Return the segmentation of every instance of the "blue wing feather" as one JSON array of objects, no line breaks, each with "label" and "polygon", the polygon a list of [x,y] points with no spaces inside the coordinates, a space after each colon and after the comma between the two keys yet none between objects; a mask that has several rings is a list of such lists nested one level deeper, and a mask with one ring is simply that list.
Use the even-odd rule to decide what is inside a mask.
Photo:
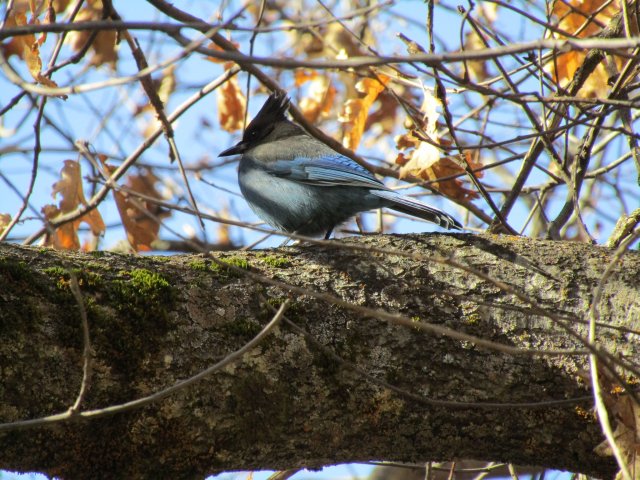
[{"label": "blue wing feather", "polygon": [[319,157],[299,157],[292,160],[279,160],[268,163],[267,170],[274,175],[303,183],[321,186],[349,186],[382,189],[387,189],[372,173],[354,161],[344,156],[337,154],[333,156],[326,155]]}]

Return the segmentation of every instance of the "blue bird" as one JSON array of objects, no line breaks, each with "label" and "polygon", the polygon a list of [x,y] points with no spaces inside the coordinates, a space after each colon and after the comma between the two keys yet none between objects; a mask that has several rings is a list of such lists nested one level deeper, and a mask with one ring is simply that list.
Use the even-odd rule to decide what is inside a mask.
[{"label": "blue bird", "polygon": [[290,101],[283,92],[272,93],[254,119],[248,124],[241,142],[219,154],[223,156],[242,154],[239,166],[238,179],[241,192],[256,215],[279,231],[311,236],[325,235],[325,239],[329,238],[335,226],[360,212],[385,207],[418,217],[448,229],[462,229],[461,225],[452,216],[418,201],[401,195],[389,189],[369,171],[351,159],[340,154],[305,132],[303,128],[288,120],[285,115]]}]

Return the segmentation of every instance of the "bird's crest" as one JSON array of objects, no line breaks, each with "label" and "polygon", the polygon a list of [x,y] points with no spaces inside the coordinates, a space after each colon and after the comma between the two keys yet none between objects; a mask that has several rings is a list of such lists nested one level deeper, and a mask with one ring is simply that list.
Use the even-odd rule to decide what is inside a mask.
[{"label": "bird's crest", "polygon": [[285,115],[289,105],[290,101],[285,92],[281,91],[276,91],[269,96],[267,100],[258,113],[248,125],[243,136],[243,141],[247,145],[254,145],[272,132],[276,124],[280,122],[284,122],[289,123]]},{"label": "bird's crest", "polygon": [[290,101],[285,92],[281,91],[276,91],[269,96],[267,100],[251,123],[258,121],[261,123],[274,122],[286,120],[285,113],[289,107]]}]

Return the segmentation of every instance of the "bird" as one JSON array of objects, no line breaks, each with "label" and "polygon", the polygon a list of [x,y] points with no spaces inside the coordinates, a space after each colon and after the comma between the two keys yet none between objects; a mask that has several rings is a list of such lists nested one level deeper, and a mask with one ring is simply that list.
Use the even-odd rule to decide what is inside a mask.
[{"label": "bird", "polygon": [[300,126],[285,117],[291,101],[284,91],[275,91],[268,98],[253,120],[246,127],[241,141],[220,153],[221,157],[241,154],[238,170],[238,182],[242,194],[255,214],[278,231],[312,237],[318,237],[324,234],[324,239],[329,239],[335,227],[360,212],[384,207],[417,217],[448,229],[462,229],[462,225],[450,215],[414,199],[402,195],[388,188],[367,169],[348,157],[344,156],[310,135]]}]

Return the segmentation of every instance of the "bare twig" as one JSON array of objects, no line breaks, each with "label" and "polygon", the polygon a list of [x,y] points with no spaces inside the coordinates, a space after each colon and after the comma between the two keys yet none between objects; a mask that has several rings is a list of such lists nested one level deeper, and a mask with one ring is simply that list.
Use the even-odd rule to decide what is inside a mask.
[{"label": "bare twig", "polygon": [[[176,120],[194,104],[202,98],[213,91],[238,72],[238,68],[231,68],[197,92],[184,102],[169,115],[168,120],[172,122]],[[104,199],[112,187],[108,182],[103,188],[99,191],[84,205],[72,212],[60,216],[50,222],[52,228],[56,228],[63,224],[74,220],[81,217],[89,211],[97,207],[100,202]],[[110,178],[110,182],[115,182],[123,176],[149,146],[153,144],[158,137],[162,134],[162,127],[157,127],[120,165],[112,174]],[[42,228],[28,237],[23,243],[29,245],[39,238],[46,232],[46,228]]]},{"label": "bare twig", "polygon": [[76,275],[72,270],[68,270],[70,278],[69,283],[69,287],[77,303],[80,315],[83,337],[83,371],[80,389],[74,404],[70,407],[69,412],[72,416],[78,412],[87,392],[91,373],[91,361],[92,355],[88,321],[86,309]]},{"label": "bare twig", "polygon": [[[606,406],[604,402],[602,390],[600,385],[598,364],[599,360],[598,356],[591,354],[589,356],[590,372],[594,401],[598,419],[604,434],[617,462],[623,477],[626,480],[632,480],[632,476],[628,470],[627,461],[616,442],[610,422]],[[629,245],[638,238],[640,237],[640,230],[620,244],[615,253],[611,261],[607,266],[594,292],[589,312],[590,323],[589,328],[589,342],[596,345],[596,324],[599,319],[599,303],[606,283],[615,270],[618,263],[622,257],[628,250]]]}]

